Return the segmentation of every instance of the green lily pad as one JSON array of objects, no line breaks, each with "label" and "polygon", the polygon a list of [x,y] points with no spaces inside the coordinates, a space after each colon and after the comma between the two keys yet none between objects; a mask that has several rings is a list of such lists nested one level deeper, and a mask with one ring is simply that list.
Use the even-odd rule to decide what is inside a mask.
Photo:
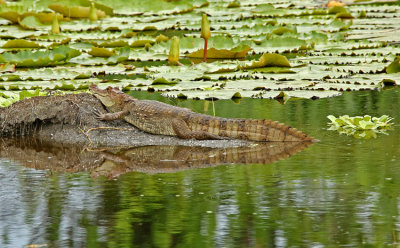
[{"label": "green lily pad", "polygon": [[270,33],[278,35],[282,35],[286,33],[295,33],[296,31],[292,29],[290,29],[286,27],[280,27],[275,29]]},{"label": "green lily pad", "polygon": [[17,39],[15,40],[10,40],[5,43],[2,47],[3,48],[39,48],[41,47],[38,43],[21,39]]},{"label": "green lily pad", "polygon": [[115,54],[109,57],[96,57],[90,56],[87,54],[82,54],[82,55],[78,57],[73,59],[71,62],[76,63],[87,65],[106,65],[104,64],[110,65],[119,63],[125,61],[129,59],[130,49],[130,47],[122,47],[114,50]]},{"label": "green lily pad", "polygon": [[63,64],[67,62],[72,58],[80,55],[82,53],[77,50],[73,49],[66,46],[62,46],[53,50],[30,52],[32,51],[22,51],[15,54],[10,52],[4,53],[0,55],[0,63],[8,63],[15,64],[16,67],[32,67],[47,66],[52,65]]},{"label": "green lily pad", "polygon": [[13,23],[18,23],[18,21],[20,18],[20,14],[18,12],[14,11],[4,11],[0,12],[0,17],[1,17],[10,21]]},{"label": "green lily pad", "polygon": [[260,57],[259,61],[253,62],[249,65],[239,66],[239,69],[250,69],[266,67],[291,67],[291,66],[288,60],[285,56],[273,53],[265,53]]},{"label": "green lily pad", "polygon": [[5,64],[0,64],[0,72],[15,72],[15,66],[16,65],[7,63]]},{"label": "green lily pad", "polygon": [[0,92],[0,107],[6,107],[18,101],[22,100],[26,98],[30,98],[36,96],[42,95],[46,95],[48,93],[41,91],[40,92],[38,88],[37,90],[33,91],[32,90],[28,91],[24,90],[25,91],[15,92]]},{"label": "green lily pad", "polygon": [[[398,22],[389,20],[396,20],[398,13],[395,5],[378,3],[346,6],[346,11],[322,9],[318,2],[285,1],[268,3],[243,1],[235,8],[226,8],[233,0],[226,1],[184,0],[175,1],[165,0],[144,1],[100,0],[94,3],[97,10],[102,10],[107,16],[96,22],[90,20],[86,17],[74,18],[68,12],[64,18],[60,13],[49,12],[48,4],[57,4],[69,12],[72,6],[90,8],[91,0],[52,1],[48,0],[8,1],[6,6],[0,5],[0,47],[1,63],[6,63],[0,69],[1,88],[18,90],[42,88],[52,89],[57,88],[76,89],[87,87],[88,81],[143,90],[147,89],[186,95],[190,98],[229,99],[236,93],[244,97],[275,98],[280,95],[287,98],[301,97],[314,99],[340,95],[343,91],[378,90],[388,85],[400,85],[396,54],[400,54]],[[204,40],[200,38],[201,12],[206,12],[210,19],[211,36],[208,42],[208,57],[233,59],[191,65],[192,59],[184,59],[197,51],[199,59],[203,54]],[[172,69],[167,64],[171,42],[168,37],[178,36],[180,40],[180,61],[183,65]],[[61,45],[81,51],[81,55],[75,57],[52,53]],[[259,56],[265,54],[276,54],[286,57],[288,61],[278,62],[258,61]],[[55,14],[61,23],[62,34],[50,34],[52,20]],[[8,50],[39,48],[35,44],[39,45],[43,50],[32,49],[32,53],[16,59],[21,53],[10,54]],[[364,17],[346,21],[344,17],[350,14],[357,16],[364,11]],[[238,55],[245,47],[251,47],[252,51]],[[35,69],[21,68],[17,66],[31,66]],[[157,82],[162,77],[167,83]],[[244,60],[233,60],[239,56]],[[39,51],[45,53],[38,56]],[[213,56],[214,48],[217,55]]]},{"label": "green lily pad", "polygon": [[92,48],[88,53],[93,56],[96,57],[110,57],[116,54],[115,53],[115,52],[109,50],[105,48],[97,47],[92,47]]},{"label": "green lily pad", "polygon": [[159,78],[155,79],[152,83],[152,85],[173,85],[177,83],[178,82],[173,81],[169,81],[164,78]]},{"label": "green lily pad", "polygon": [[396,57],[396,59],[385,68],[386,72],[389,73],[396,73],[400,72],[400,57]]},{"label": "green lily pad", "polygon": [[394,119],[386,115],[379,117],[372,117],[368,115],[362,116],[349,117],[348,115],[339,116],[337,119],[334,115],[330,115],[326,117],[331,121],[328,125],[330,126],[328,130],[337,130],[340,134],[344,134],[358,138],[367,138],[376,137],[376,133],[386,133],[385,130],[387,130],[394,124],[390,122]]},{"label": "green lily pad", "polygon": [[24,29],[31,30],[46,30],[50,28],[50,26],[42,24],[36,16],[27,16],[21,21],[19,21],[20,26]]},{"label": "green lily pad", "polygon": [[347,9],[345,7],[341,6],[335,6],[330,8],[329,7],[328,13],[331,14],[346,13],[348,13]]}]

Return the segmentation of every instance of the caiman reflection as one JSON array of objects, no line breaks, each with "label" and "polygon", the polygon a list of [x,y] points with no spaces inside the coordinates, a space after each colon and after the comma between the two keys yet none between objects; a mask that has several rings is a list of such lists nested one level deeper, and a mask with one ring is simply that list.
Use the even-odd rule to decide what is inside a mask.
[{"label": "caiman reflection", "polygon": [[113,148],[107,149],[89,150],[79,146],[72,146],[29,138],[6,138],[1,140],[0,156],[22,164],[27,167],[42,170],[49,170],[53,172],[65,172],[70,173],[86,171],[91,173],[94,178],[100,175],[111,177],[117,177],[122,174],[133,171],[148,173],[160,173],[173,172],[190,169],[202,168],[219,165],[228,164],[267,164],[279,160],[285,159],[309,146],[313,142],[278,142],[256,143],[243,147],[217,148],[203,147],[177,146],[145,146],[119,149]]}]

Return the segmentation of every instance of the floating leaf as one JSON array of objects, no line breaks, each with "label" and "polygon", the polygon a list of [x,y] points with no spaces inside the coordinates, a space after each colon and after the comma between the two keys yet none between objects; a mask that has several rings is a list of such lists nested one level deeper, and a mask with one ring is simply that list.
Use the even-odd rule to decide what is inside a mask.
[{"label": "floating leaf", "polygon": [[42,24],[36,16],[27,16],[21,21],[19,21],[20,26],[24,29],[31,30],[49,29],[49,26]]},{"label": "floating leaf", "polygon": [[16,67],[33,67],[53,65],[61,64],[65,63],[72,58],[80,55],[81,54],[78,50],[72,49],[66,46],[62,46],[53,50],[32,52],[30,51],[22,51],[15,54],[13,53],[7,52],[0,55],[0,63],[8,63],[15,64]]},{"label": "floating leaf", "polygon": [[15,72],[15,66],[16,65],[7,63],[5,64],[0,64],[0,72]]},{"label": "floating leaf", "polygon": [[19,21],[24,19],[26,17],[30,16],[34,16],[42,23],[52,23],[55,14],[57,17],[58,21],[60,21],[64,20],[63,16],[59,14],[44,12],[38,12],[40,13],[35,12],[31,12],[19,13],[15,11],[3,11],[5,12],[0,12],[0,17],[1,17],[10,21],[14,23],[18,23]]},{"label": "floating leaf", "polygon": [[240,3],[241,2],[237,2],[235,1],[230,3],[229,3],[227,7],[228,8],[239,8],[241,6]]},{"label": "floating leaf", "polygon": [[39,23],[48,24],[52,23],[55,17],[57,18],[57,21],[61,21],[65,20],[62,15],[54,13],[50,13],[46,12],[42,13],[29,12],[22,14],[23,18],[22,19],[27,16],[33,15],[34,16],[41,22]]},{"label": "floating leaf", "polygon": [[[245,45],[246,46],[241,46],[230,49],[232,50],[223,49],[219,49],[211,48],[207,50],[207,58],[210,59],[231,59],[244,58],[251,49],[249,46]],[[204,49],[200,49],[200,50],[191,53],[186,57],[193,58],[202,58],[204,53]]]},{"label": "floating leaf", "polygon": [[107,41],[101,42],[91,41],[88,43],[95,45],[93,46],[102,47],[122,47],[129,46],[129,43],[127,41],[121,40],[114,40],[112,41]]},{"label": "floating leaf", "polygon": [[345,19],[351,19],[355,18],[350,14],[352,13],[344,12],[340,12],[342,13],[337,13],[336,16],[336,18]]},{"label": "floating leaf", "polygon": [[[50,4],[48,7],[54,11],[60,13],[64,16],[66,17],[79,18],[89,18],[90,12],[90,7],[74,6],[68,7],[70,6],[65,6],[58,4]],[[104,11],[100,10],[96,10],[97,17],[100,18],[104,18],[106,15]]]},{"label": "floating leaf", "polygon": [[105,48],[96,47],[92,47],[92,48],[88,53],[93,56],[96,57],[111,57],[111,56],[115,55],[115,52],[109,50]]},{"label": "floating leaf", "polygon": [[270,33],[278,35],[282,35],[286,33],[295,33],[295,30],[285,27],[280,27],[275,29]]},{"label": "floating leaf", "polygon": [[259,61],[255,62],[254,62],[250,65],[246,65],[238,67],[241,69],[251,69],[265,67],[291,67],[291,66],[288,60],[285,56],[273,53],[265,53],[260,57]]},{"label": "floating leaf", "polygon": [[20,18],[20,14],[18,12],[14,11],[8,11],[4,12],[0,12],[0,17],[1,17],[10,21],[14,23],[18,23],[18,21]]},{"label": "floating leaf", "polygon": [[129,55],[130,49],[129,47],[124,47],[119,49],[119,53],[108,58],[108,62],[117,63],[119,63],[129,59]]},{"label": "floating leaf", "polygon": [[160,35],[156,37],[155,41],[156,43],[165,42],[169,40],[170,39],[166,36],[161,34]]},{"label": "floating leaf", "polygon": [[385,69],[387,73],[396,73],[400,72],[400,57],[396,57],[396,59],[385,68],[387,69]]},{"label": "floating leaf", "polygon": [[393,119],[386,115],[379,117],[372,117],[368,115],[362,116],[349,117],[348,115],[339,116],[337,119],[334,115],[330,115],[326,117],[331,121],[328,125],[330,126],[329,130],[337,130],[340,134],[344,134],[353,136],[357,138],[367,138],[376,137],[376,133],[385,133],[385,128],[386,130],[394,124],[390,123]]},{"label": "floating leaf", "polygon": [[6,107],[18,101],[22,100],[26,98],[30,98],[36,96],[42,96],[47,94],[46,92],[40,91],[39,90],[39,89],[34,90],[36,91],[26,91],[26,90],[18,92],[0,92],[0,107]]},{"label": "floating leaf", "polygon": [[152,83],[152,85],[173,85],[177,83],[178,82],[173,81],[169,81],[164,78],[159,78],[155,79]]},{"label": "floating leaf", "polygon": [[34,42],[21,39],[17,39],[13,40],[10,40],[5,43],[2,47],[3,48],[38,48],[42,47],[38,44]]},{"label": "floating leaf", "polygon": [[145,47],[146,44],[151,44],[152,46],[155,42],[152,40],[137,40],[130,44],[131,47]]},{"label": "floating leaf", "polygon": [[[399,37],[398,23],[390,21],[398,14],[395,6],[371,1],[364,5],[352,4],[346,6],[346,10],[331,10],[331,14],[314,1],[311,5],[297,1],[284,1],[279,3],[266,4],[262,2],[240,2],[241,6],[237,8],[227,8],[227,4],[240,1],[231,0],[222,2],[196,0],[108,1],[100,1],[115,8],[117,15],[113,16],[113,9],[94,2],[95,8],[109,15],[98,22],[90,22],[86,16],[84,20],[65,18],[59,13],[34,11],[47,11],[49,3],[90,8],[92,0],[73,0],[68,2],[44,1],[8,1],[6,6],[1,6],[0,16],[10,19],[13,25],[2,19],[0,27],[0,46],[16,48],[29,45],[11,45],[6,42],[16,39],[35,43],[47,49],[63,45],[86,52],[72,59],[68,65],[36,69],[16,69],[12,63],[5,64],[0,74],[1,87],[9,89],[28,89],[40,87],[51,89],[63,86],[58,82],[64,80],[65,87],[73,85],[76,90],[91,81],[143,90],[147,87],[176,96],[179,92],[189,97],[228,99],[238,92],[243,97],[275,98],[281,92],[292,98],[299,97],[315,99],[340,95],[343,91],[376,90],[388,85],[400,85],[399,73],[380,73],[393,71],[391,64],[399,53]],[[209,63],[189,65],[194,59],[180,59],[184,66],[172,68],[166,64],[171,43],[167,38],[176,35],[180,38],[180,56],[186,56],[202,48],[204,40],[200,38],[200,16],[205,11],[212,22],[213,35],[208,39],[208,46],[215,49],[231,51],[233,47],[251,47],[252,51],[244,55],[247,60],[220,60]],[[261,64],[257,57],[266,53],[284,55],[289,59],[291,67]],[[62,22],[62,34],[50,34],[53,17]],[[364,18],[348,22],[337,18],[351,13],[357,15],[365,13]],[[57,65],[52,54],[42,56],[41,66]],[[107,57],[95,57],[91,47],[108,49]],[[175,84],[150,85],[157,78],[163,78]],[[26,59],[31,58],[38,66],[35,49]],[[4,48],[0,53],[4,57],[10,56]],[[206,4],[211,5],[200,10],[193,9]],[[18,20],[27,28],[22,30]],[[369,126],[368,122],[364,120],[362,125]],[[252,68],[253,63],[262,67]],[[144,77],[136,79],[136,74]]]}]

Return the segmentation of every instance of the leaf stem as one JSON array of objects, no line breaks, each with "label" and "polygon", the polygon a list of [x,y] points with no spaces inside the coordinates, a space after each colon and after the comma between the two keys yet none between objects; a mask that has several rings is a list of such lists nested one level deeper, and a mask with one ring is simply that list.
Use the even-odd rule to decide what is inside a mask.
[{"label": "leaf stem", "polygon": [[207,60],[207,51],[208,39],[205,39],[204,45],[204,49],[203,62],[206,62]]}]

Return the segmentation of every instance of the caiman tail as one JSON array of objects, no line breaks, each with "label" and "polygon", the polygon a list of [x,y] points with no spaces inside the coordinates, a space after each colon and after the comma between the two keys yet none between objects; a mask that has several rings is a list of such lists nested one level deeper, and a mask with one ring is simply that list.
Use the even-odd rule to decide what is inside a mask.
[{"label": "caiman tail", "polygon": [[232,119],[213,117],[202,115],[192,115],[187,122],[192,131],[201,130],[223,137],[238,139],[257,141],[284,142],[293,142],[314,141],[318,141],[311,137],[296,129],[282,123],[275,121],[260,119]]}]

